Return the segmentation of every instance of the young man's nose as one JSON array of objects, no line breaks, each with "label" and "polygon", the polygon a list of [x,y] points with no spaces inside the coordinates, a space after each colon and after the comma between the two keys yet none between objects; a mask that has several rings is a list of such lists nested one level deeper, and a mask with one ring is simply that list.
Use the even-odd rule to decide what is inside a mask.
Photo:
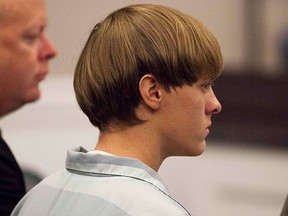
[{"label": "young man's nose", "polygon": [[214,99],[215,106],[214,111],[213,109],[212,114],[217,114],[221,112],[222,108],[222,106],[218,99],[217,100],[216,95]]},{"label": "young man's nose", "polygon": [[208,103],[207,104],[206,110],[206,114],[211,115],[220,113],[222,109],[222,105],[221,104],[215,95],[213,91],[212,92],[211,98],[210,98]]}]

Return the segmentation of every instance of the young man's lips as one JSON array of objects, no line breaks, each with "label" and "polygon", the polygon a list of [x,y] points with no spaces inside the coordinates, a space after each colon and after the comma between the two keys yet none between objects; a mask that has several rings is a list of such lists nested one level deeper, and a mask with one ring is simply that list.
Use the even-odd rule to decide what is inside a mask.
[{"label": "young man's lips", "polygon": [[207,136],[210,132],[209,127],[213,124],[209,124],[206,129],[205,131],[207,132]]}]

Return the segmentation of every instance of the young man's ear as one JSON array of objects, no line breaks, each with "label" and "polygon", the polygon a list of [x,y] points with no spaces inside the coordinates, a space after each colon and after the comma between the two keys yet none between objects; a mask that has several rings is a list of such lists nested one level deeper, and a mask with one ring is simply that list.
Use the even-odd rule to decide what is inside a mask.
[{"label": "young man's ear", "polygon": [[147,74],[143,76],[139,82],[139,91],[141,96],[144,103],[152,109],[155,110],[159,109],[161,100],[162,100],[163,94],[162,95],[163,88],[162,90],[161,86],[156,79],[152,74]]}]

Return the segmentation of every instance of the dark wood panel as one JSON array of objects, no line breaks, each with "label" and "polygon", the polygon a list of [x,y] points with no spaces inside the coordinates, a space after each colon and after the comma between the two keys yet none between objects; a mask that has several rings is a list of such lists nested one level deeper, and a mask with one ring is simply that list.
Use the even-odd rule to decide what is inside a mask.
[{"label": "dark wood panel", "polygon": [[223,75],[217,80],[214,87],[214,91],[222,105],[223,109],[221,113],[213,118],[213,125],[210,138],[213,139],[238,142],[246,142],[255,145],[278,147],[288,147],[288,76],[283,76],[274,78],[260,77],[261,76],[226,75],[231,73],[224,71]]}]

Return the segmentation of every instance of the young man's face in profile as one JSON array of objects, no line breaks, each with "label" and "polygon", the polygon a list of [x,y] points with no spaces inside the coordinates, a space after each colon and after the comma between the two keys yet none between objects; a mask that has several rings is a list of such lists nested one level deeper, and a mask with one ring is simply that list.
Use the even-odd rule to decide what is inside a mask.
[{"label": "young man's face in profile", "polygon": [[211,86],[212,82],[211,80],[205,80],[201,79],[192,85],[185,85],[174,89],[172,88],[170,93],[167,93],[163,102],[165,107],[164,115],[162,117],[162,133],[165,140],[165,145],[169,145],[168,150],[168,156],[174,156],[178,155],[183,156],[196,156],[202,154],[205,149],[206,145],[205,139],[209,133],[209,128],[212,123],[211,118],[213,114],[218,114],[221,110],[221,105],[214,94]]}]

